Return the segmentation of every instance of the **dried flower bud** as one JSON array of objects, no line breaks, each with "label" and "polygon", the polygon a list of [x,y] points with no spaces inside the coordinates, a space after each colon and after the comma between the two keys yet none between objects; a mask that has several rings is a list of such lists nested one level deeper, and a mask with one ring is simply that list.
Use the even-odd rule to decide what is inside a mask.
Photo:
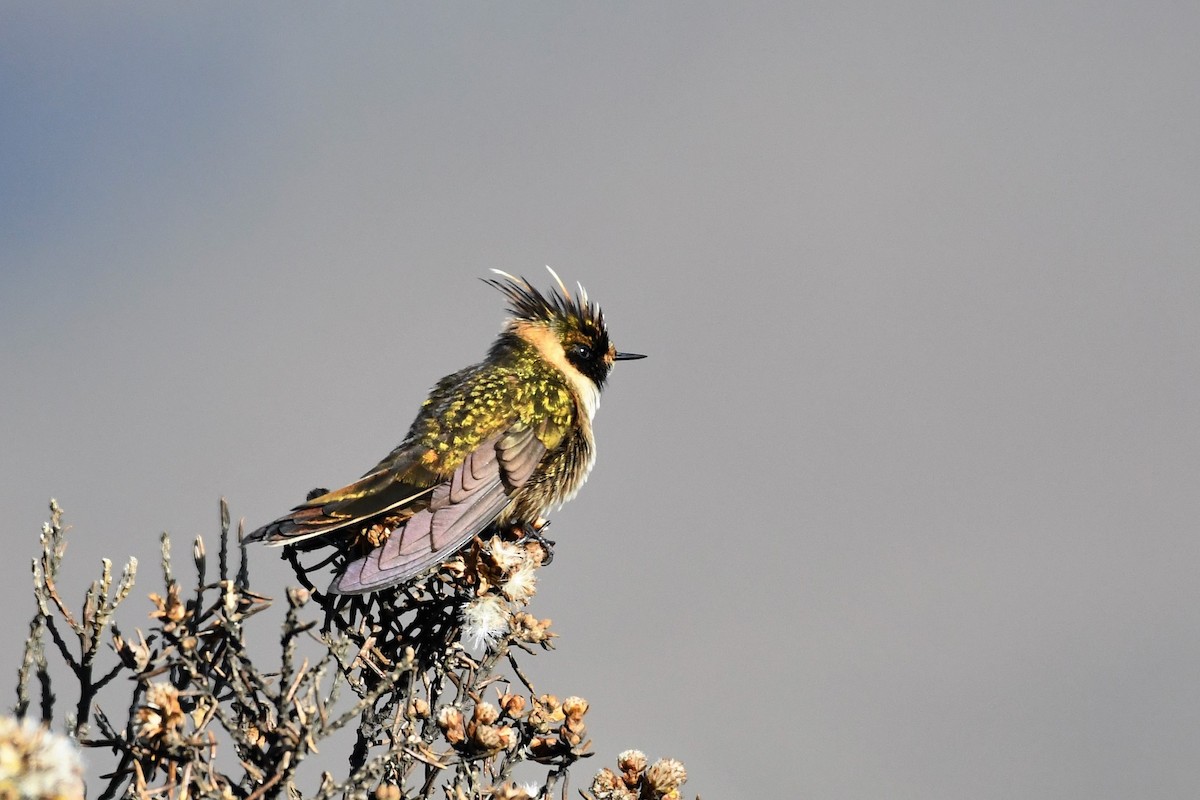
[{"label": "dried flower bud", "polygon": [[495,705],[485,702],[481,702],[476,705],[474,710],[472,722],[479,724],[487,725],[496,721],[499,716],[499,711]]},{"label": "dried flower bud", "polygon": [[156,608],[149,616],[160,620],[163,624],[163,630],[170,632],[188,616],[185,604],[181,601],[179,587],[177,583],[172,582],[168,588],[168,592],[165,598],[155,593],[150,593],[149,598]]},{"label": "dried flower bud", "polygon": [[400,800],[402,796],[401,788],[396,784],[392,783],[382,783],[376,789],[374,793],[376,800]]},{"label": "dried flower bud", "polygon": [[586,735],[586,726],[580,721],[567,720],[559,729],[559,738],[568,749],[574,750],[582,744]]},{"label": "dried flower bud", "polygon": [[489,725],[478,725],[471,730],[471,740],[480,748],[487,751],[496,751],[514,748],[517,742],[517,735],[515,730],[508,726],[496,727]]},{"label": "dried flower bud", "polygon": [[137,672],[143,672],[147,667],[151,658],[151,651],[140,630],[138,630],[139,641],[135,643],[126,640],[113,629],[112,637],[114,649],[125,666]]},{"label": "dried flower bud", "polygon": [[452,706],[443,706],[437,713],[437,724],[450,744],[460,744],[466,740],[463,715],[460,710]]},{"label": "dried flower bud", "polygon": [[572,696],[565,699],[562,704],[562,709],[567,718],[574,719],[580,719],[587,712],[589,705],[585,699],[577,696]]},{"label": "dried flower bud", "polygon": [[134,716],[134,727],[136,737],[145,743],[156,745],[162,744],[171,747],[181,743],[181,733],[186,719],[179,701],[179,692],[173,685],[163,682],[150,683],[146,693],[146,704],[136,709]]},{"label": "dried flower bud", "polygon": [[0,798],[12,798],[22,800],[83,800],[84,792],[82,764],[76,747],[68,738],[51,732],[30,719],[19,720],[9,717],[0,717]]},{"label": "dried flower bud", "polygon": [[603,768],[598,771],[594,777],[590,787],[590,793],[598,800],[611,800],[613,793],[619,786],[619,781],[616,775],[608,768]]},{"label": "dried flower bud", "polygon": [[507,715],[513,718],[519,718],[522,714],[524,710],[526,702],[524,696],[508,693],[504,693],[499,697],[498,702],[503,712]]},{"label": "dried flower bud", "polygon": [[635,749],[631,749],[618,754],[617,763],[622,775],[622,779],[626,785],[631,787],[636,785],[642,772],[647,768],[647,758],[643,752]]},{"label": "dried flower bud", "polygon": [[582,719],[588,708],[587,700],[573,695],[562,702],[562,709],[565,719],[559,731],[560,738],[569,748],[574,749],[579,747],[586,737],[586,727]]},{"label": "dried flower bud", "polygon": [[497,729],[500,739],[500,745],[503,749],[510,750],[516,747],[519,742],[519,738],[517,730],[510,726],[502,726]]},{"label": "dried flower bud", "polygon": [[565,717],[558,699],[553,695],[543,695],[537,698],[533,698],[533,705],[528,718],[529,723],[536,731],[546,732],[555,724],[562,721]]},{"label": "dried flower bud", "polygon": [[253,747],[266,744],[265,738],[258,727],[254,722],[246,722],[241,728],[243,737],[248,744]]},{"label": "dried flower bud", "polygon": [[469,737],[473,744],[482,750],[491,751],[500,749],[499,739],[496,728],[486,725],[472,726],[469,731]]},{"label": "dried flower bud", "polygon": [[645,769],[648,762],[646,756],[641,750],[631,749],[618,754],[617,762],[622,771],[630,771],[639,773]]},{"label": "dried flower bud", "polygon": [[482,552],[481,562],[493,568],[501,576],[521,566],[526,560],[526,551],[520,544],[506,540],[498,536],[493,536],[487,543]]},{"label": "dried flower bud", "polygon": [[440,565],[439,570],[441,574],[456,580],[462,578],[466,573],[467,568],[465,560],[462,556],[457,556]]},{"label": "dried flower bud", "polygon": [[495,730],[499,740],[500,750],[510,750],[517,746],[517,733],[515,727],[506,726],[501,726]]},{"label": "dried flower bud", "polygon": [[542,645],[548,647],[548,640],[557,635],[549,631],[551,619],[538,620],[530,614],[523,612],[512,615],[512,630],[516,639],[529,643]]},{"label": "dried flower bud", "polygon": [[518,785],[511,782],[508,782],[498,787],[493,787],[488,793],[492,800],[533,800],[538,793],[537,788],[532,785]]},{"label": "dried flower bud", "polygon": [[682,763],[674,759],[660,759],[651,766],[646,772],[645,779],[647,784],[658,796],[677,795],[677,790],[687,779],[686,771]]},{"label": "dried flower bud", "polygon": [[292,587],[287,590],[287,597],[290,608],[299,608],[305,605],[311,599],[311,593],[306,589],[302,587]]},{"label": "dried flower bud", "polygon": [[429,716],[430,711],[430,707],[427,701],[422,698],[415,698],[408,704],[408,716],[418,718],[425,718]]},{"label": "dried flower bud", "polygon": [[557,737],[544,736],[534,736],[530,742],[530,750],[533,761],[545,761],[553,758],[560,754],[562,746]]}]

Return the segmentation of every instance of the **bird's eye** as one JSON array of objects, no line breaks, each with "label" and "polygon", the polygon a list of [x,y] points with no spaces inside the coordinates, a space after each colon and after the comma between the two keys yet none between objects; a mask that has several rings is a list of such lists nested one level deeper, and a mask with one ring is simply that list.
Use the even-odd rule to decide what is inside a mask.
[{"label": "bird's eye", "polygon": [[573,344],[570,349],[570,355],[573,360],[583,361],[587,361],[591,359],[593,354],[591,348],[582,344]]}]

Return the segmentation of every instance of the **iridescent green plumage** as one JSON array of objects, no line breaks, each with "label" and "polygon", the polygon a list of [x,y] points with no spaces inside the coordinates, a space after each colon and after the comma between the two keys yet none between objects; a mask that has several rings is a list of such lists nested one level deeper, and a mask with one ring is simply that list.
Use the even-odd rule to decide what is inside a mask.
[{"label": "iridescent green plumage", "polygon": [[367,552],[345,566],[330,588],[347,593],[370,591],[401,583],[440,563],[490,524],[530,529],[545,511],[570,499],[586,479],[595,457],[591,423],[602,385],[615,360],[641,357],[617,352],[610,344],[601,311],[582,292],[573,297],[559,281],[561,294],[544,296],[527,282],[505,275],[505,280],[488,281],[508,295],[513,315],[483,361],[440,380],[420,409],[403,442],[358,482],[313,497],[276,521],[252,533],[247,540],[309,547],[337,537]]}]

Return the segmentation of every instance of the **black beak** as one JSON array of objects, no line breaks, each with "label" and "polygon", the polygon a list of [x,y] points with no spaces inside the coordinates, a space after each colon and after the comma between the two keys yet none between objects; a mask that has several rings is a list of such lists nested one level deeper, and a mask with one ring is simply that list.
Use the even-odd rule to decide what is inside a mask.
[{"label": "black beak", "polygon": [[629,353],[617,352],[614,357],[614,361],[635,360],[646,358],[646,356],[642,354]]}]

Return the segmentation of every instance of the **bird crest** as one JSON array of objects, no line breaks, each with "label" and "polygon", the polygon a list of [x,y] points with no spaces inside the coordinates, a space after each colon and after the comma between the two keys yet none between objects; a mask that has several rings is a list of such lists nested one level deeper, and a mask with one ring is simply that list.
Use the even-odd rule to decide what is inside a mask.
[{"label": "bird crest", "polygon": [[484,282],[499,290],[508,298],[510,311],[514,320],[553,325],[560,330],[581,332],[590,338],[598,339],[606,333],[604,318],[600,306],[589,301],[587,293],[583,286],[577,283],[578,292],[573,294],[554,270],[547,265],[548,270],[557,283],[558,291],[544,294],[533,286],[524,277],[517,277],[497,269],[491,270],[501,278],[484,278]]}]

